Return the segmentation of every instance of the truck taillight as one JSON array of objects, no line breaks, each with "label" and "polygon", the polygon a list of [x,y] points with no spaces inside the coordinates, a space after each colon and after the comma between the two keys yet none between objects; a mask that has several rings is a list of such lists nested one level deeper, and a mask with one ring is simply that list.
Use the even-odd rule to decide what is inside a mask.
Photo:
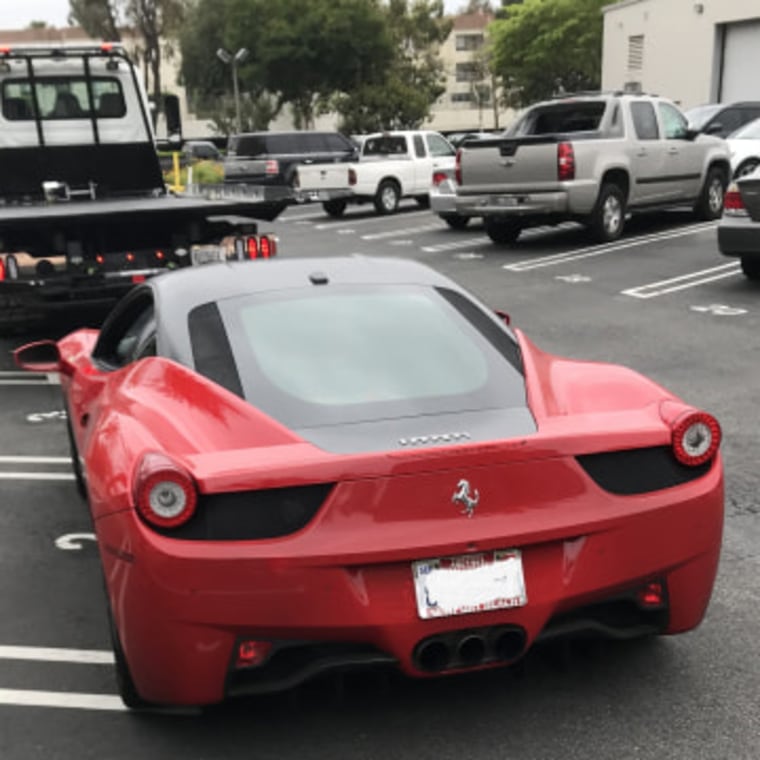
[{"label": "truck taillight", "polygon": [[249,236],[246,242],[248,258],[252,260],[258,258],[258,238],[255,236]]},{"label": "truck taillight", "polygon": [[6,277],[6,270],[5,263],[3,259],[0,259],[0,282],[5,281]]},{"label": "truck taillight", "polygon": [[272,159],[265,161],[265,175],[275,175],[279,174],[279,161]]},{"label": "truck taillight", "polygon": [[737,183],[731,183],[727,189],[724,198],[724,205],[723,210],[725,216],[749,216],[746,209]]},{"label": "truck taillight", "polygon": [[569,142],[560,142],[557,146],[557,159],[558,181],[569,181],[575,179],[575,162],[573,145]]},{"label": "truck taillight", "polygon": [[351,187],[357,184],[357,175],[355,169],[349,167],[348,174],[348,182]]},{"label": "truck taillight", "polygon": [[446,180],[448,176],[445,172],[439,171],[433,172],[432,182],[433,186],[437,186]]},{"label": "truck taillight", "polygon": [[456,153],[455,160],[455,180],[458,185],[462,184],[461,158],[461,149],[458,149]]},{"label": "truck taillight", "polygon": [[266,259],[274,257],[277,253],[277,236],[267,234],[258,237],[253,235],[246,238],[247,257],[253,261],[259,258]]}]

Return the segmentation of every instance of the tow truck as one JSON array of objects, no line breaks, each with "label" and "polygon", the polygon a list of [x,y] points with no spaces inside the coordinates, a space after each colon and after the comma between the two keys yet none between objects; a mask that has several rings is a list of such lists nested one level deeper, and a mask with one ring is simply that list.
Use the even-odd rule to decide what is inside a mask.
[{"label": "tow truck", "polygon": [[[276,236],[259,233],[258,220],[274,221],[287,204],[286,191],[262,187],[243,195],[227,193],[223,187],[204,187],[202,194],[176,193],[167,188],[161,170],[150,107],[138,71],[121,44],[105,43],[81,45],[49,45],[14,47],[0,45],[0,332],[27,330],[47,317],[101,314],[136,283],[167,270],[232,258],[267,257],[276,254]],[[174,108],[173,129],[181,142],[179,110]]]}]

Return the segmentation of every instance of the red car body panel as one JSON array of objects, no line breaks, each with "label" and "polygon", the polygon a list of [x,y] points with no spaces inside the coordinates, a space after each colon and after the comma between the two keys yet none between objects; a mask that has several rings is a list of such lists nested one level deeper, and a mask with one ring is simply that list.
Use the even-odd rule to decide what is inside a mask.
[{"label": "red car body panel", "polygon": [[[150,358],[113,372],[100,373],[89,359],[97,333],[83,330],[60,342],[63,386],[77,447],[86,470],[87,487],[113,615],[135,684],[146,701],[200,705],[224,699],[235,642],[240,638],[364,642],[389,655],[410,675],[424,676],[411,657],[417,643],[440,632],[499,625],[519,625],[525,632],[527,649],[556,615],[637,587],[654,578],[666,581],[669,604],[668,634],[698,626],[707,608],[717,568],[723,521],[723,474],[719,454],[704,475],[675,487],[627,497],[606,492],[591,479],[574,457],[593,452],[671,446],[670,420],[690,408],[656,384],[623,367],[566,360],[540,351],[519,333],[529,403],[538,431],[523,438],[366,454],[340,455],[320,450],[235,395],[168,359]],[[139,517],[134,507],[133,482],[137,463],[146,451],[165,451],[192,474],[202,494],[324,483],[336,484],[312,520],[290,536],[249,541],[188,541],[157,533]],[[414,560],[462,555],[500,549],[521,549],[528,602],[523,607],[424,620],[417,613],[411,565]],[[475,518],[468,519],[450,497],[461,477],[476,485],[481,497]]]}]

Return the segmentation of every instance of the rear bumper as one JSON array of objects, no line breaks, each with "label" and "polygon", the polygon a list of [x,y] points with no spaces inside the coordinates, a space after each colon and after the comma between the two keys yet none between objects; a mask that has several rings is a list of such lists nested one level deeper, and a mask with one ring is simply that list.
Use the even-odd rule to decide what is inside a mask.
[{"label": "rear bumper", "polygon": [[726,256],[738,257],[751,256],[760,257],[760,222],[754,221],[749,217],[737,217],[723,216],[720,221],[717,230],[718,246],[721,253]]},{"label": "rear bumper", "polygon": [[[628,593],[655,578],[666,582],[668,610],[648,627],[659,632],[676,633],[698,626],[708,605],[719,559],[723,516],[722,468],[717,462],[706,475],[688,484],[652,494],[619,498],[597,491],[598,523],[581,528],[568,520],[562,536],[547,540],[538,523],[534,538],[523,534],[517,541],[507,528],[479,549],[521,548],[528,603],[522,607],[423,620],[417,612],[411,562],[417,559],[464,554],[473,548],[466,543],[430,547],[430,526],[420,531],[419,546],[401,561],[374,556],[370,549],[358,560],[353,542],[350,555],[305,555],[298,550],[299,535],[273,542],[207,542],[174,540],[152,533],[129,510],[98,519],[96,529],[114,615],[137,687],[147,700],[178,704],[209,704],[235,693],[283,689],[323,668],[394,663],[411,676],[430,675],[420,664],[420,646],[442,637],[456,647],[470,630],[489,642],[497,641],[502,630],[516,633],[508,638],[516,647],[506,657],[481,660],[477,668],[507,662],[524,653],[536,639],[584,629],[606,632],[584,611]],[[256,671],[232,675],[231,664],[236,642],[242,637],[275,642],[276,650],[289,652],[302,665],[278,675],[284,659],[274,656]],[[622,621],[619,635],[645,632],[639,620],[631,629]],[[312,525],[299,532],[301,536],[321,529]],[[613,636],[617,624],[609,624],[606,633]],[[461,671],[455,658],[449,672]]]},{"label": "rear bumper", "polygon": [[328,202],[332,200],[350,200],[354,195],[353,190],[346,188],[328,188],[324,189],[304,190],[295,190],[293,194],[293,199],[296,203],[300,204],[312,202]]},{"label": "rear bumper", "polygon": [[456,194],[456,212],[462,215],[475,216],[530,217],[578,217],[588,215],[594,207],[599,189],[598,184],[592,181],[575,180],[542,191],[516,188],[507,192],[497,191],[472,195]]},{"label": "rear bumper", "polygon": [[455,185],[452,180],[446,180],[433,187],[430,192],[430,209],[435,213],[442,215],[453,215],[457,214],[456,203],[457,199]]}]

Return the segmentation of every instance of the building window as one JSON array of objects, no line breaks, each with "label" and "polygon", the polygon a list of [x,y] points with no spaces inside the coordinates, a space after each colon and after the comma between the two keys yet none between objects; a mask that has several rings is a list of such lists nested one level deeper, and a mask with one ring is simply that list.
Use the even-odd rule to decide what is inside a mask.
[{"label": "building window", "polygon": [[474,62],[456,63],[456,82],[466,82],[473,81],[478,79],[478,70],[476,65]]},{"label": "building window", "polygon": [[451,101],[454,103],[460,103],[471,102],[473,98],[472,93],[468,92],[462,92],[458,93],[451,93]]},{"label": "building window", "polygon": [[479,49],[484,44],[484,36],[481,32],[477,34],[460,34],[456,35],[456,50],[461,51],[474,51]]},{"label": "building window", "polygon": [[643,70],[644,47],[644,35],[629,36],[628,45],[628,72],[639,72]]}]

